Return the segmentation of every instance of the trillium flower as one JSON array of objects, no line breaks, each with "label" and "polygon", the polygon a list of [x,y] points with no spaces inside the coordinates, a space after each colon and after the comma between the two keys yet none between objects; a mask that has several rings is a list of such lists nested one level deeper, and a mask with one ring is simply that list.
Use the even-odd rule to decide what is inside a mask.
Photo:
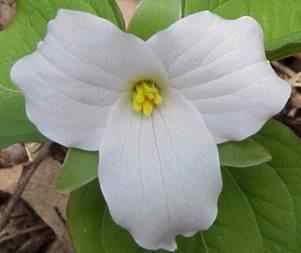
[{"label": "trillium flower", "polygon": [[290,95],[290,86],[276,76],[265,56],[262,30],[252,17],[244,17],[234,20],[226,20],[207,11],[198,13],[184,18],[145,41],[122,31],[108,21],[90,14],[77,11],[60,10],[56,18],[49,23],[47,36],[32,54],[20,59],[12,68],[11,77],[26,96],[26,111],[29,118],[45,136],[65,146],[100,151],[99,176],[102,191],[112,216],[116,223],[128,230],[139,245],[147,249],[157,249],[176,250],[175,236],[179,235],[190,236],[211,226],[217,215],[217,201],[222,188],[222,182],[217,144],[232,140],[241,140],[256,133],[268,119],[281,110]]}]

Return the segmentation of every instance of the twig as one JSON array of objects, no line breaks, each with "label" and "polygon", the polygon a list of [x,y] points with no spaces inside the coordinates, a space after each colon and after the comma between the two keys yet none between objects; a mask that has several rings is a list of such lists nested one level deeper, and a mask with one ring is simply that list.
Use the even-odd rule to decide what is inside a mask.
[{"label": "twig", "polygon": [[44,144],[34,161],[29,162],[24,165],[23,168],[22,173],[18,182],[17,185],[16,189],[14,193],[10,199],[4,211],[3,210],[3,214],[0,218],[0,231],[2,231],[8,223],[9,221],[10,216],[17,203],[34,173],[39,166],[43,160],[49,156],[50,152],[50,148],[52,144],[51,142]]},{"label": "twig", "polygon": [[48,226],[44,224],[40,224],[35,226],[34,226],[17,232],[11,235],[4,236],[4,237],[0,239],[0,245],[5,242],[13,239],[17,237],[25,235],[30,233],[39,231],[48,228]]},{"label": "twig", "polygon": [[63,225],[66,226],[66,221],[63,216],[61,212],[58,207],[57,208],[55,205],[54,210],[58,218]]},{"label": "twig", "polygon": [[20,144],[16,144],[2,150],[0,150],[0,169],[4,169],[13,168],[15,165],[23,163],[28,161],[28,157],[25,150],[24,145]]},{"label": "twig", "polygon": [[296,72],[290,68],[279,62],[274,61],[273,60],[272,65],[283,73],[287,75],[289,78],[289,80],[288,80],[293,88],[300,87],[301,87],[300,80],[301,76],[301,72]]},{"label": "twig", "polygon": [[276,61],[274,61],[270,63],[272,64],[272,65],[279,70],[290,77],[290,78],[294,78],[297,73],[288,67],[281,63]]},{"label": "twig", "polygon": [[25,144],[24,147],[29,160],[29,161],[33,161],[36,154],[40,151],[43,146],[39,143],[33,143],[29,144]]},{"label": "twig", "polygon": [[23,244],[19,249],[14,252],[17,253],[28,253],[28,252],[32,253],[36,253],[41,252],[42,248],[44,248],[52,243],[55,239],[55,235],[51,229],[46,229],[48,230],[42,231],[35,236],[32,237]]},{"label": "twig", "polygon": [[73,252],[73,245],[70,236],[69,231],[67,227],[66,222],[62,214],[58,208],[56,207],[54,207],[54,209],[59,221],[61,222],[62,228],[63,230],[64,228],[64,232],[59,240],[62,242],[62,246],[65,253],[72,252]]}]

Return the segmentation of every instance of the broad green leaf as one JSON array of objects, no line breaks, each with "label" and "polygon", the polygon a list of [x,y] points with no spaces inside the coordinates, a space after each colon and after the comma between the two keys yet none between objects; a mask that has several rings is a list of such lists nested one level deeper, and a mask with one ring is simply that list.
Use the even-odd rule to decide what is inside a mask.
[{"label": "broad green leaf", "polygon": [[[46,31],[48,21],[54,18],[59,8],[64,8],[84,11],[99,15],[110,20],[123,28],[122,22],[122,18],[114,0],[46,0],[17,0],[17,15],[13,23],[4,31],[0,33],[0,43],[1,47],[0,54],[0,116],[1,120],[0,129],[0,147],[4,147],[20,141],[41,141],[45,139],[29,121],[25,114],[25,110],[24,99],[21,93],[10,80],[10,70],[13,64],[20,58],[30,53],[35,49],[38,42],[43,39]],[[100,6],[106,7],[101,10]]]},{"label": "broad green leaf", "polygon": [[[29,141],[41,142],[46,140],[28,120],[26,116],[24,105],[24,98],[17,93],[19,92],[11,92],[11,94],[5,93],[2,97],[1,86],[0,84],[0,119],[1,117],[0,126],[0,149],[7,147],[14,143],[21,142],[31,142]],[[15,93],[15,95],[12,94]]]},{"label": "broad green leaf", "polygon": [[[102,241],[105,251],[108,250],[108,253],[121,252],[127,253],[134,252],[146,252],[146,250],[141,249],[136,245],[134,241],[131,237],[129,233],[124,230],[120,227],[115,224],[111,217],[107,208],[106,209],[103,218],[103,225],[101,233],[102,235]],[[137,208],[139,208],[138,205]]]},{"label": "broad green leaf", "polygon": [[222,195],[219,204],[219,211],[218,218],[214,225],[208,230],[210,231],[204,233],[204,240],[208,253],[213,253],[217,252],[224,253],[262,253],[264,252],[262,236],[261,236],[258,224],[257,224],[255,215],[251,205],[232,175],[227,168],[223,168],[223,178],[224,186]]},{"label": "broad green leaf", "polygon": [[301,143],[299,138],[295,134],[282,124],[278,122],[274,121],[270,121],[264,128],[260,133],[260,134],[256,136],[256,140],[262,144],[272,155],[273,159],[269,164],[275,169],[286,185],[294,201],[296,220],[297,218],[297,235],[298,249],[297,253],[301,251]]},{"label": "broad green leaf", "polygon": [[253,0],[249,1],[243,0],[183,0],[184,7],[183,7],[185,15],[186,15],[203,10],[210,10],[226,18],[236,18],[247,15],[255,18],[263,27],[265,35],[265,45],[270,59],[279,59],[295,53],[301,51],[301,2],[297,0],[288,0],[284,1],[274,0]]},{"label": "broad green leaf", "polygon": [[134,16],[131,21],[129,25],[128,31],[132,33],[145,40],[152,36],[153,34],[162,30],[166,28],[180,18],[181,18],[182,7],[181,0],[143,0],[139,5]]},{"label": "broad green leaf", "polygon": [[240,142],[230,142],[223,144],[219,145],[219,149],[220,161],[222,166],[239,167],[246,167],[255,166],[264,163],[268,161],[272,158],[268,151],[261,145],[251,138],[245,140]]},{"label": "broad green leaf", "polygon": [[91,5],[96,11],[98,15],[98,16],[103,17],[109,20],[114,23],[118,26],[123,30],[125,30],[125,22],[123,18],[122,14],[115,0],[107,0],[103,1],[95,0],[88,0]]},{"label": "broad green leaf", "polygon": [[1,121],[0,126],[0,143],[1,147],[8,146],[22,140],[27,141],[39,141],[43,138],[28,120],[25,114],[24,100],[22,95],[11,82],[9,75],[11,67],[15,61],[26,54],[30,53],[34,46],[37,40],[37,37],[28,21],[26,1],[18,1],[17,6],[17,15],[13,24],[6,30],[0,33],[0,43],[1,47],[0,54],[0,114]]},{"label": "broad green leaf", "polygon": [[[219,206],[220,211],[218,220],[212,228],[207,232],[203,234],[199,233],[191,238],[178,237],[178,248],[177,252],[186,253],[206,253],[211,252],[232,253],[263,253],[263,244],[254,213],[249,202],[229,172],[225,170],[224,177],[224,191],[221,198]],[[114,223],[109,213],[105,208],[105,204],[101,194],[100,187],[92,186],[98,183],[95,181],[75,191],[71,194],[70,203],[68,210],[68,222],[70,230],[76,246],[77,253],[90,253],[99,252],[114,253],[118,252],[129,253],[133,252],[138,253],[147,251],[142,249],[134,242],[129,233]],[[96,230],[94,223],[99,224],[101,219],[103,221]],[[94,203],[96,199],[102,203]],[[138,202],[136,207],[139,208]],[[81,221],[84,220],[85,224]]]},{"label": "broad green leaf", "polygon": [[[227,170],[225,168],[224,175],[224,191],[219,204],[219,216],[217,221],[208,232],[202,234],[198,234],[192,238],[187,238],[179,237],[178,244],[179,248],[177,252],[189,253],[192,252],[209,252],[238,253],[242,252],[246,253],[263,252],[263,245],[262,240],[256,221],[254,214],[248,201],[237,184]],[[106,250],[108,248],[110,253],[122,251],[124,252],[143,252],[133,241],[129,235],[129,233],[117,226],[113,221],[108,212],[105,212],[103,227],[103,244]],[[241,238],[239,241],[237,237]]]},{"label": "broad green leaf", "polygon": [[64,8],[62,9],[67,9],[78,10],[91,13],[97,15],[106,19],[110,21],[124,30],[124,22],[120,11],[117,5],[114,0],[51,0],[42,0],[38,1],[32,0],[27,0],[29,5],[30,10],[29,18],[31,25],[38,34],[39,34],[42,39],[45,35],[47,27],[47,23],[56,16],[58,10]]},{"label": "broad green leaf", "polygon": [[103,217],[105,210],[105,204],[99,191],[99,185],[96,179],[94,181],[79,189],[71,193],[68,205],[67,211],[68,221],[68,225],[73,243],[77,253],[104,253],[102,237],[101,231],[103,223]]},{"label": "broad green leaf", "polygon": [[255,215],[260,232],[264,240],[265,252],[267,253],[288,252],[294,252],[296,249],[296,218],[294,210],[294,204],[293,199],[286,185],[274,168],[267,164],[264,164],[256,167],[242,169],[230,168],[229,169],[239,186],[251,205]]},{"label": "broad green leaf", "polygon": [[56,187],[58,191],[65,192],[70,192],[92,181],[97,178],[98,158],[98,152],[90,152],[84,151],[77,149],[69,149],[64,162],[61,173],[57,178]]},{"label": "broad green leaf", "polygon": [[[74,244],[77,253],[117,253],[121,252],[125,253],[136,252],[134,253],[147,252],[149,251],[144,250],[136,245],[128,233],[114,223],[108,211],[101,193],[99,185],[97,180],[94,181],[71,193],[69,201],[67,213],[68,220],[68,225]],[[202,249],[200,237],[195,238],[196,243],[187,245],[191,249]],[[198,252],[206,253],[206,251],[179,251],[182,252]]]},{"label": "broad green leaf", "polygon": [[[219,203],[219,213],[217,221],[207,232],[200,233],[191,238],[178,237],[179,247],[177,252],[188,253],[249,253],[298,253],[301,248],[301,153],[300,140],[288,129],[275,121],[270,121],[261,132],[254,137],[256,141],[260,143],[273,155],[273,159],[267,163],[247,168],[223,167],[223,174],[224,188]],[[92,253],[91,249],[95,251],[112,253],[119,252],[132,253],[147,252],[137,246],[127,232],[115,224],[105,208],[105,203],[100,192],[100,188],[92,185],[98,185],[96,180],[72,193],[69,208],[68,222],[73,238],[77,238],[76,245],[77,253]],[[103,220],[96,230],[95,223],[99,222]],[[85,208],[89,203],[95,204],[86,209]],[[85,220],[86,224],[81,223],[81,219]],[[93,203],[98,199],[101,203]]]}]

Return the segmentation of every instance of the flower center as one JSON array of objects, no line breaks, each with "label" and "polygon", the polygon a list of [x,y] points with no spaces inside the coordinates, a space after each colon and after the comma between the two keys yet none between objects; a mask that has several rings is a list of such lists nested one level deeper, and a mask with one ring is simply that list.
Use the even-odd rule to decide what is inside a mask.
[{"label": "flower center", "polygon": [[155,108],[159,106],[162,102],[162,98],[160,94],[160,91],[155,82],[150,80],[144,80],[136,83],[133,89],[131,94],[132,96],[132,107],[135,112],[141,113],[145,115],[146,117],[150,117],[152,114]]}]

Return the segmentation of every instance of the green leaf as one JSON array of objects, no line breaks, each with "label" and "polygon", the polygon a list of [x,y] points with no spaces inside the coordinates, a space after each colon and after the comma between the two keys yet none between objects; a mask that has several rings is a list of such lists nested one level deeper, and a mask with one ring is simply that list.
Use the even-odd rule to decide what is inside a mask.
[{"label": "green leaf", "polygon": [[101,230],[103,223],[102,217],[103,217],[105,210],[105,203],[99,193],[99,186],[97,180],[95,180],[87,185],[71,193],[67,209],[68,223],[73,243],[75,247],[77,253],[104,253],[102,237]]},{"label": "green leaf", "polygon": [[296,248],[296,218],[294,210],[294,204],[293,199],[286,185],[274,168],[267,164],[265,164],[255,167],[242,169],[230,168],[229,169],[241,190],[250,204],[255,215],[260,232],[263,239],[266,253],[287,252],[293,252]]},{"label": "green leaf", "polygon": [[[28,18],[26,14],[26,7],[27,9],[26,1],[21,1],[17,3],[17,15],[13,25],[12,25],[6,30],[0,33],[0,43],[1,47],[0,54],[0,115],[1,119],[0,130],[0,146],[3,147],[13,144],[19,141],[39,141],[43,138],[28,120],[25,114],[24,104],[24,100],[22,95],[11,82],[9,75],[11,67],[15,61],[26,54],[30,53],[37,39],[36,35],[28,23]],[[28,36],[24,37],[23,34]]]},{"label": "green leaf", "polygon": [[251,138],[245,140],[240,142],[230,142],[223,144],[219,145],[219,149],[220,161],[222,166],[239,167],[247,167],[259,165],[266,162],[270,161],[272,158],[268,151],[261,145]]},{"label": "green leaf", "polygon": [[[45,35],[48,21],[54,18],[58,9],[65,8],[85,11],[99,15],[110,20],[123,28],[122,18],[116,4],[113,0],[45,0],[17,0],[17,15],[12,25],[8,27],[5,31],[0,32],[0,43],[1,47],[0,54],[0,116],[1,120],[0,129],[0,147],[5,147],[20,141],[34,141],[38,142],[45,139],[29,121],[25,114],[25,108],[23,95],[14,85],[10,79],[10,70],[13,64],[20,58],[30,53],[35,49],[37,44]],[[106,7],[101,10],[100,6]]]},{"label": "green leaf", "polygon": [[107,0],[103,1],[95,0],[88,0],[91,5],[96,11],[98,15],[98,16],[103,17],[108,20],[109,20],[118,26],[119,26],[120,29],[125,30],[125,22],[123,18],[122,14],[115,0]]},{"label": "green leaf", "polygon": [[[271,121],[253,138],[273,154],[273,160],[261,165],[245,168],[223,167],[223,174],[224,188],[219,203],[219,213],[217,221],[207,232],[199,234],[191,238],[180,237],[177,239],[179,246],[178,252],[185,253],[249,253],[298,253],[301,248],[301,153],[300,140],[288,129],[275,121]],[[73,238],[77,238],[76,243],[77,253],[104,252],[113,253],[122,251],[128,253],[147,252],[136,245],[129,234],[114,223],[107,210],[98,184],[94,181],[72,193],[68,213],[68,222]],[[96,228],[95,223],[100,224]]]},{"label": "green leaf", "polygon": [[6,94],[2,96],[1,89],[1,84],[0,86],[0,115],[1,119],[0,128],[0,149],[5,148],[15,143],[20,142],[31,142],[33,141],[38,142],[42,142],[46,140],[28,120],[26,116],[24,105],[24,98],[17,93],[16,91],[14,96],[12,91],[11,94]]},{"label": "green leaf", "polygon": [[214,225],[210,229],[209,231],[204,233],[204,240],[208,253],[214,252],[227,253],[264,253],[263,242],[256,219],[255,215],[249,202],[239,186],[227,168],[223,168],[223,178],[224,186],[222,195],[219,204],[219,211],[218,218]]},{"label": "green leaf", "polygon": [[281,1],[275,0],[253,0],[249,1],[243,0],[224,0],[220,1],[214,0],[184,0],[184,13],[186,15],[203,10],[210,10],[226,18],[236,18],[247,15],[255,18],[263,27],[265,35],[265,44],[269,59],[273,60],[282,58],[300,51],[301,47],[301,20],[300,16],[301,2],[294,0]]},{"label": "green leaf", "polygon": [[[150,252],[137,246],[127,231],[116,225],[113,221],[107,209],[99,187],[98,181],[96,180],[71,193],[68,206],[67,215],[67,221],[74,244],[77,253],[93,253],[97,252],[102,253],[117,253],[121,252],[125,253],[136,252],[134,253]],[[200,236],[196,236],[192,238],[180,238],[179,249],[177,252],[190,253],[192,252],[205,253]]]},{"label": "green leaf", "polygon": [[[177,252],[183,252],[187,253],[194,252],[200,252],[245,253],[262,252],[264,251],[262,238],[259,229],[257,225],[255,216],[251,206],[247,199],[229,172],[225,168],[223,177],[224,183],[224,190],[219,203],[219,215],[218,219],[208,232],[202,234],[198,234],[192,238],[187,238],[179,237],[182,239],[178,240],[179,248]],[[107,210],[103,218],[103,246],[107,249],[111,249],[111,252],[120,252],[123,248],[123,252],[142,252],[133,241],[128,233],[115,224]]]},{"label": "green leaf", "polygon": [[295,213],[297,221],[297,237],[298,249],[297,253],[301,251],[301,143],[299,138],[290,130],[282,124],[278,122],[274,121],[270,121],[264,128],[260,133],[260,134],[256,136],[256,140],[269,150],[273,158],[271,162],[269,163],[277,172],[286,185],[294,201]]},{"label": "green leaf", "polygon": [[[294,203],[286,185],[273,168],[268,165],[261,165],[250,169],[236,168],[224,168],[224,190],[219,203],[219,217],[209,231],[190,238],[179,237],[177,241],[179,245],[177,252],[212,253],[218,252],[223,253],[256,253],[295,252],[296,242],[296,219],[294,211]],[[129,253],[148,252],[139,248],[127,232],[114,223],[106,207],[97,182],[97,180],[77,190],[71,194],[70,202],[68,208],[68,224],[78,253],[103,252],[112,253],[121,251]]]},{"label": "green leaf", "polygon": [[69,149],[63,165],[61,174],[57,177],[56,187],[58,191],[65,192],[70,192],[92,181],[97,178],[98,158],[98,152],[92,152],[84,151],[77,149]]},{"label": "green leaf", "polygon": [[102,17],[110,21],[124,30],[124,23],[123,18],[119,9],[115,1],[113,0],[42,0],[38,1],[32,0],[27,0],[28,7],[28,11],[27,15],[29,20],[32,27],[39,35],[39,40],[41,40],[45,35],[47,29],[47,25],[49,21],[55,17],[59,9],[67,9],[78,10],[91,13],[98,16]]},{"label": "green leaf", "polygon": [[131,21],[129,25],[128,31],[145,40],[152,36],[153,34],[162,30],[166,28],[180,18],[181,18],[182,9],[182,5],[181,0],[163,0],[165,1],[157,0],[143,0],[139,5],[134,16]]},{"label": "green leaf", "polygon": [[[248,201],[232,177],[226,170],[224,176],[224,191],[220,201],[219,209],[220,213],[218,220],[212,228],[208,232],[203,235],[200,233],[191,238],[186,238],[180,237],[177,239],[179,248],[177,252],[188,253],[204,253],[213,252],[217,249],[222,253],[246,253],[263,252],[263,242],[257,225],[255,216]],[[86,253],[103,252],[112,253],[117,252],[138,253],[147,251],[142,249],[134,242],[129,233],[114,223],[109,213],[105,208],[105,202],[101,194],[100,188],[95,186],[98,182],[95,181],[75,191],[71,194],[70,203],[68,210],[68,224],[73,238],[75,242],[77,253]],[[100,224],[96,229],[94,223]],[[96,200],[102,203],[95,203]],[[239,237],[239,244],[237,242]]]}]

